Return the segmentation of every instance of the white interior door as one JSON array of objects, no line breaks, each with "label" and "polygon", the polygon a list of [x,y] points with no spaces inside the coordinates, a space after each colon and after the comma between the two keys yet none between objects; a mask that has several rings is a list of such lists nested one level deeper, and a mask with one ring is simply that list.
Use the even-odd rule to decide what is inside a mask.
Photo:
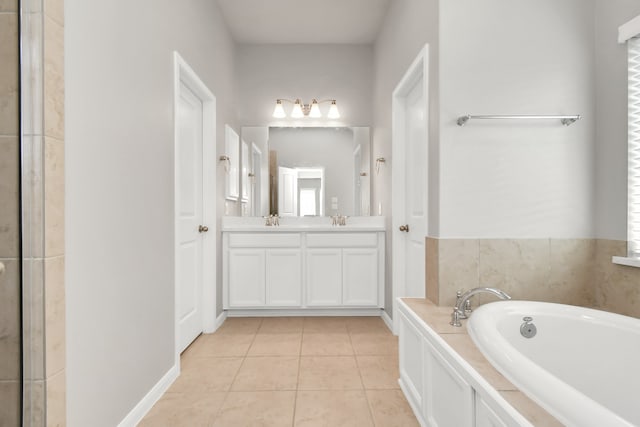
[{"label": "white interior door", "polygon": [[409,228],[405,232],[405,270],[407,274],[405,278],[405,297],[424,297],[426,288],[425,275],[425,243],[427,223],[426,159],[427,148],[426,131],[426,117],[423,81],[419,79],[413,86],[405,98],[405,150],[404,179],[406,192],[405,199],[405,226]]},{"label": "white interior door", "polygon": [[203,131],[203,105],[199,98],[185,85],[181,82],[177,110],[177,179],[178,188],[176,192],[178,219],[178,252],[177,256],[178,316],[179,352],[182,352],[203,330],[202,295],[203,276],[203,243],[202,232],[198,230],[203,221]]},{"label": "white interior door", "polygon": [[[428,232],[428,66],[428,46],[425,46],[411,65],[393,93],[393,140],[392,144],[394,164],[392,172],[393,229],[393,276],[394,320],[397,314],[396,297],[424,297],[426,293],[425,268],[425,242]],[[394,321],[394,331],[398,333],[398,323]]]},{"label": "white interior door", "polygon": [[280,217],[289,216],[297,216],[298,214],[297,210],[298,180],[298,175],[295,169],[283,167],[278,167],[278,213]]}]

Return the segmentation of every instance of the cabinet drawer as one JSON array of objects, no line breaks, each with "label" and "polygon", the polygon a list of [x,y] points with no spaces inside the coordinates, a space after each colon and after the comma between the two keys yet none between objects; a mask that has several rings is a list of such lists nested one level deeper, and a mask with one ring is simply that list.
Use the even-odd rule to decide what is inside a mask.
[{"label": "cabinet drawer", "polygon": [[378,244],[378,237],[376,233],[350,233],[337,232],[333,233],[309,233],[307,236],[307,247],[316,247],[320,248],[325,247],[376,247]]},{"label": "cabinet drawer", "polygon": [[236,247],[251,248],[255,247],[276,248],[283,248],[300,247],[301,243],[300,233],[275,233],[271,234],[263,233],[229,233],[229,247]]}]

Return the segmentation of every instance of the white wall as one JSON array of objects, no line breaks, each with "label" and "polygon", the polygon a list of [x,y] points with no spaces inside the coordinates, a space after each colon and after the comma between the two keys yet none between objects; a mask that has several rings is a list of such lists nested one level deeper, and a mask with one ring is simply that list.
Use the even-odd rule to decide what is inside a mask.
[{"label": "white wall", "polygon": [[438,74],[438,34],[439,30],[438,13],[438,0],[393,0],[390,4],[387,16],[374,47],[374,82],[373,86],[374,124],[372,135],[372,158],[384,157],[387,161],[378,175],[372,173],[372,200],[373,212],[378,213],[378,206],[382,205],[382,214],[387,217],[386,266],[386,285],[385,308],[390,314],[392,309],[392,287],[391,250],[394,231],[391,227],[391,175],[394,165],[391,156],[391,105],[392,93],[409,66],[427,42],[430,46],[430,76],[429,80],[431,97],[430,102],[430,138],[429,157],[430,201],[429,212],[430,222],[437,225],[438,207],[438,117],[439,113]]},{"label": "white wall", "polygon": [[[237,105],[238,121],[244,126],[321,126],[332,125],[355,126],[370,126],[372,122],[372,98],[371,94],[372,80],[373,48],[369,45],[239,45],[237,52],[237,68],[239,96]],[[328,121],[326,119],[278,120],[271,117],[277,98],[300,99],[307,104],[313,99],[336,99],[341,116],[340,120]],[[325,117],[329,107],[329,103],[320,105]],[[285,103],[285,110],[289,113],[293,105]]]},{"label": "white wall", "polygon": [[[66,183],[67,378],[68,426],[116,426],[174,364],[173,148],[173,51],[177,50],[199,75],[217,97],[217,145],[219,154],[224,150],[224,123],[235,123],[234,47],[215,2],[200,0],[175,2],[129,1],[88,2],[80,0],[66,0]],[[218,194],[224,194],[221,178],[218,183]],[[217,214],[221,215],[223,205],[220,197]]]},{"label": "white wall", "polygon": [[595,14],[595,32],[597,121],[595,154],[596,164],[596,202],[595,206],[596,218],[596,237],[605,239],[626,240],[627,202],[627,56],[626,44],[617,44],[617,34],[619,26],[640,14],[640,3],[636,0],[597,0]]},{"label": "white wall", "polygon": [[[581,238],[594,236],[594,136],[595,128],[594,59],[594,10],[592,1],[578,0],[524,2],[508,0],[460,0],[440,3],[441,136],[440,141],[441,201],[439,230],[431,230],[433,235],[448,238]],[[584,119],[568,128],[560,125],[559,121],[527,123],[509,121],[491,122],[470,122],[463,128],[456,125],[457,117],[466,114],[582,114]]]}]

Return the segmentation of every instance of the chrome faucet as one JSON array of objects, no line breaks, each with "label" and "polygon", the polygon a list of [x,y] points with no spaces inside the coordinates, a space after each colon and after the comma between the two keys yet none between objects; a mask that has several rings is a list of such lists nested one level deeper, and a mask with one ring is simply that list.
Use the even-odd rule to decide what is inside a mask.
[{"label": "chrome faucet", "polygon": [[265,226],[279,226],[279,218],[278,214],[273,214],[269,216],[263,216],[263,219],[265,219]]},{"label": "chrome faucet", "polygon": [[468,317],[466,311],[470,311],[469,299],[476,294],[485,293],[491,294],[503,300],[509,300],[512,298],[506,293],[496,288],[484,287],[478,287],[465,292],[466,293],[458,293],[455,307],[453,309],[450,325],[457,327],[461,327],[462,325],[459,319],[465,319]]},{"label": "chrome faucet", "polygon": [[332,226],[346,226],[346,221],[348,217],[349,216],[345,216],[338,214],[337,215],[331,216],[332,222]]}]

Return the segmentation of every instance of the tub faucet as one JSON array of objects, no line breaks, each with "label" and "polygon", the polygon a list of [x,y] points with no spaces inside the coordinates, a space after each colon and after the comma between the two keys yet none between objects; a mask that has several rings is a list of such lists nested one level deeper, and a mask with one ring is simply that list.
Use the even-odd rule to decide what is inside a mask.
[{"label": "tub faucet", "polygon": [[457,297],[457,301],[452,313],[450,325],[457,327],[462,327],[460,320],[466,318],[465,309],[470,298],[475,295],[481,293],[489,293],[503,300],[509,300],[512,298],[506,293],[496,288],[484,287],[478,287],[465,292]]}]

